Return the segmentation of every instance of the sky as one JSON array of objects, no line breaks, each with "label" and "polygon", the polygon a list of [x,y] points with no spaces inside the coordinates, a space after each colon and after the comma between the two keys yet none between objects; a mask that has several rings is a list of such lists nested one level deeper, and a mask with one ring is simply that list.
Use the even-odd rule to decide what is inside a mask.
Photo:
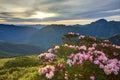
[{"label": "sky", "polygon": [[5,24],[87,24],[91,22],[95,21],[102,18],[106,19],[109,21],[113,20],[118,21],[120,21],[120,0],[0,0],[0,23]]}]

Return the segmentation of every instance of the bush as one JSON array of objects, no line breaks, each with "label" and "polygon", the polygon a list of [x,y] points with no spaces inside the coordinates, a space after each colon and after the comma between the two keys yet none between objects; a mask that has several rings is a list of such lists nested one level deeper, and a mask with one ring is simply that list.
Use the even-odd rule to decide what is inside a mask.
[{"label": "bush", "polygon": [[[52,57],[52,61],[51,63],[51,58],[48,58],[46,62],[40,62],[43,63],[44,67],[39,69],[38,74],[39,72],[40,77],[44,80],[50,80],[48,79],[55,80],[119,80],[120,78],[120,46],[115,45],[111,44],[108,40],[100,40],[93,37],[80,36],[76,35],[79,37],[77,43],[79,44],[76,44],[76,41],[72,41],[71,38],[74,38],[74,33],[71,33],[64,35],[64,38],[68,38],[69,42],[69,44],[65,44],[60,46],[55,46],[54,48],[50,49],[49,49],[47,53],[44,53],[39,55],[40,57],[44,55],[48,57]],[[42,57],[44,58],[39,58],[43,60],[45,58],[46,60],[46,57]],[[76,39],[76,36],[75,37]],[[50,54],[52,55],[49,55]],[[54,57],[55,56],[57,57]],[[60,61],[61,60],[63,61]]]}]

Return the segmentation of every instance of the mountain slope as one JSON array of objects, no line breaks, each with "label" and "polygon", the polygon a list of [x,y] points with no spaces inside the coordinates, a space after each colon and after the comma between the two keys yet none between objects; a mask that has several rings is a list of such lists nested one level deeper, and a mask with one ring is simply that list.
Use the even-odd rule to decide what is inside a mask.
[{"label": "mountain slope", "polygon": [[10,25],[4,24],[0,24],[0,41],[9,42],[16,42],[23,43],[27,43],[27,41],[28,41],[30,36],[38,30],[39,29],[31,28],[33,27],[22,26]]},{"label": "mountain slope", "polygon": [[0,57],[11,57],[21,55],[35,54],[42,52],[42,48],[36,46],[25,44],[20,44],[12,43],[4,42],[0,42]]},{"label": "mountain slope", "polygon": [[[61,38],[63,34],[70,32],[80,33],[82,35],[93,36],[99,38],[108,38],[108,37],[113,35],[115,34],[119,34],[120,32],[120,22],[114,21],[107,21],[103,19],[100,19],[100,20],[90,23],[92,24],[82,25],[74,25],[70,26],[60,25],[49,25],[45,27],[44,27],[41,29],[37,29],[32,27],[24,26],[10,25],[0,24],[0,41],[8,42],[12,42],[23,43],[23,44],[25,43],[34,45],[41,46],[46,49],[53,45],[62,43],[62,39]],[[38,24],[37,28],[39,26]]]},{"label": "mountain slope", "polygon": [[120,22],[109,21],[109,22],[103,19],[99,20],[90,24],[85,26],[87,28],[85,28],[81,31],[85,31],[83,32],[86,36],[86,33],[84,32],[87,32],[87,36],[88,35],[100,38],[102,37],[105,38],[117,33],[120,33]]},{"label": "mountain slope", "polygon": [[108,38],[111,42],[115,44],[120,45],[120,34],[115,34],[117,35],[114,35]]},{"label": "mountain slope", "polygon": [[74,32],[76,32],[76,28],[75,28],[72,26],[57,25],[50,25],[42,29],[37,32],[31,37],[30,42],[32,44],[37,45],[41,44],[42,47],[47,48],[50,46],[52,46],[56,44],[58,44],[62,42],[62,38],[61,40],[62,35],[66,33],[74,30]]},{"label": "mountain slope", "polygon": [[90,24],[86,25],[75,25],[71,26],[59,25],[50,25],[41,29],[35,33],[34,33],[33,37],[32,35],[29,43],[36,45],[40,45],[39,44],[43,46],[41,47],[47,48],[55,44],[57,44],[62,43],[62,39],[61,38],[63,34],[70,32],[76,32],[82,35],[93,36],[99,38],[106,38],[114,34],[120,33],[120,22],[116,22],[112,21],[109,22],[103,19],[99,20]]}]

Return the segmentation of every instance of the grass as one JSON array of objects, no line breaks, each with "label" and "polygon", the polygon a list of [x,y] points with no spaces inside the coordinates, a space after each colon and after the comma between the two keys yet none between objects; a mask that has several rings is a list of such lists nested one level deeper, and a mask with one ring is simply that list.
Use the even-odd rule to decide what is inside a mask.
[{"label": "grass", "polygon": [[0,67],[2,67],[7,61],[15,59],[13,58],[1,58],[0,61]]},{"label": "grass", "polygon": [[[34,60],[37,60],[37,55],[33,55],[31,56],[19,57],[13,58],[6,58],[0,59],[0,64],[1,62],[0,67],[0,80],[48,80],[46,79],[45,79],[38,75],[38,70],[44,66],[45,65],[42,65],[38,63],[38,65],[28,66],[27,66],[22,62],[21,61],[20,59],[23,59],[24,61],[24,58],[29,57],[26,59],[30,60],[28,59],[31,58]],[[21,63],[23,64],[21,65],[23,66],[15,66],[16,64],[13,63],[14,61],[18,61],[16,62],[19,63],[18,65]],[[5,67],[5,64],[9,62],[11,62],[12,60],[12,63],[13,64],[8,64],[8,67]],[[55,63],[61,62],[64,60],[62,59],[58,59],[58,62]],[[29,65],[29,61],[26,60],[27,63],[25,64]],[[18,59],[19,58],[19,61],[15,59]],[[13,67],[14,65],[15,67]],[[36,64],[36,61],[35,62]],[[31,62],[30,63],[31,65]]]},{"label": "grass", "polygon": [[[14,58],[6,58],[0,59],[0,80],[41,80],[38,74],[38,69],[43,66],[39,64],[40,65],[27,66],[25,66],[29,64],[29,60],[28,62],[27,59],[30,60],[30,59],[37,60],[37,56],[35,55],[31,55],[33,56],[20,57]],[[22,64],[21,68],[20,66],[12,67],[10,66],[15,66],[16,64],[12,62],[15,62],[16,60],[18,64],[19,63],[20,64],[21,62]],[[26,65],[21,61],[23,58],[23,61],[25,57],[26,59],[26,63],[27,61]],[[7,63],[10,62],[13,64],[7,64],[8,66],[9,67],[5,67],[6,62]],[[19,58],[19,61],[15,59],[18,59]],[[27,57],[29,58],[26,58]]]},{"label": "grass", "polygon": [[[4,67],[2,66],[7,62],[11,60],[14,60],[16,58],[0,58],[0,67]],[[26,57],[37,59],[37,55],[30,55]]]},{"label": "grass", "polygon": [[8,69],[0,70],[0,80],[33,80],[35,78],[39,78],[38,73],[38,69],[41,67],[37,66],[35,67],[24,67],[20,68],[22,67],[12,68]]}]

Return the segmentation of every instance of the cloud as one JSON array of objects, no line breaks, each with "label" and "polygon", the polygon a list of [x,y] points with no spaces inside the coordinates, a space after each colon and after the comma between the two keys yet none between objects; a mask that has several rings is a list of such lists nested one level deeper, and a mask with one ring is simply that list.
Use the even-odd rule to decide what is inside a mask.
[{"label": "cloud", "polygon": [[[5,20],[7,22],[41,22],[41,19],[34,17],[37,12],[48,13],[48,14],[52,13],[54,14],[58,14],[57,16],[47,17],[46,16],[43,20],[42,18],[42,22],[54,21],[69,20],[78,20],[93,19],[104,18],[119,15],[120,13],[120,0],[103,0],[105,1],[99,0],[0,0],[0,19]],[[114,17],[113,19],[115,19]]]},{"label": "cloud", "polygon": [[110,21],[115,20],[116,21],[120,21],[120,15],[116,15],[114,16],[113,16],[108,17],[104,18]]},{"label": "cloud", "polygon": [[5,20],[0,20],[0,24],[1,23],[5,22]]}]

